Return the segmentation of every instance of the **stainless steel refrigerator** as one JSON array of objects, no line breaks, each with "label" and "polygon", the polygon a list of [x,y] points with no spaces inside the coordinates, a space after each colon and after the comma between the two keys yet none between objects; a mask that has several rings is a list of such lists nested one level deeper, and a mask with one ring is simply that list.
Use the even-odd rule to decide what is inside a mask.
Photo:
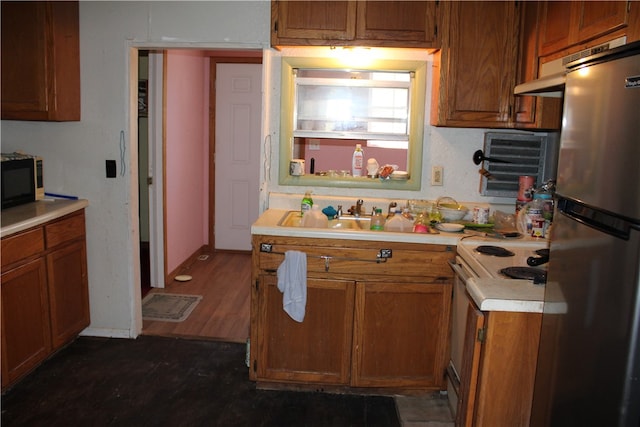
[{"label": "stainless steel refrigerator", "polygon": [[640,43],[633,43],[568,64],[557,180],[557,204],[551,232],[547,282],[531,421],[531,426],[640,426],[640,84]]}]

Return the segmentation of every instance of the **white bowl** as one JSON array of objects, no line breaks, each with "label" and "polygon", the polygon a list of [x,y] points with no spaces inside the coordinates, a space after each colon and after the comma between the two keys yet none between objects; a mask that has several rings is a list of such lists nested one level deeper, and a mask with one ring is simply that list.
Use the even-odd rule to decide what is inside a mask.
[{"label": "white bowl", "polygon": [[456,232],[460,231],[464,229],[464,225],[460,224],[450,223],[440,223],[435,226],[439,229],[439,230],[447,232]]},{"label": "white bowl", "polygon": [[456,221],[460,220],[465,216],[468,211],[468,209],[461,207],[457,209],[443,207],[439,205],[438,209],[440,213],[445,221]]}]

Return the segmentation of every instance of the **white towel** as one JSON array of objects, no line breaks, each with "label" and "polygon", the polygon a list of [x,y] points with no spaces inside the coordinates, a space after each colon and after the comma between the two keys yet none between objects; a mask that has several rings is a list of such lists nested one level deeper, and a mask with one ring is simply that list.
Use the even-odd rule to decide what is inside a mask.
[{"label": "white towel", "polygon": [[304,318],[307,295],[307,262],[306,253],[297,251],[286,251],[284,260],[277,269],[278,284],[278,288],[283,294],[283,310],[294,320],[298,322],[302,322]]}]

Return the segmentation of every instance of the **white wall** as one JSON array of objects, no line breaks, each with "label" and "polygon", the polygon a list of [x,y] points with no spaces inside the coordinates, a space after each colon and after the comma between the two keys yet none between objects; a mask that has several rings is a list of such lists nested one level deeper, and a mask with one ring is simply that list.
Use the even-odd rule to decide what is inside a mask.
[{"label": "white wall", "polygon": [[[264,152],[270,159],[261,175],[269,177],[261,185],[261,206],[266,207],[269,192],[298,196],[300,190],[277,186],[279,102],[279,52],[269,49],[270,2],[265,1],[125,2],[80,1],[82,121],[67,123],[50,123],[2,121],[2,152],[19,149],[45,157],[45,183],[47,191],[76,195],[89,200],[87,211],[87,244],[91,323],[85,335],[135,337],[141,329],[138,254],[137,155],[135,122],[130,122],[130,110],[137,104],[130,102],[129,74],[138,66],[130,58],[130,50],[135,47],[200,48],[267,48],[264,57],[265,81],[265,138],[261,140]],[[426,126],[425,137],[423,190],[416,192],[387,192],[371,190],[346,190],[314,189],[314,194],[334,194],[338,197],[436,198],[441,195],[451,195],[460,200],[486,202],[501,201],[482,198],[478,193],[478,167],[471,162],[473,152],[482,146],[483,130],[443,129]],[[431,187],[428,183],[431,165],[444,165],[444,187]],[[105,179],[105,159],[118,159],[118,176],[114,179]],[[121,131],[124,138],[124,164],[120,164],[121,150]]]},{"label": "white wall", "polygon": [[[137,184],[137,163],[136,134],[130,126],[129,79],[130,67],[135,68],[129,61],[130,47],[156,47],[263,48],[269,45],[270,2],[265,1],[126,2],[80,1],[80,34],[82,117],[81,122],[53,123],[2,121],[2,152],[20,149],[41,155],[45,158],[45,183],[47,191],[75,195],[89,200],[87,211],[87,245],[91,324],[85,334],[105,336],[132,337],[137,335],[141,327],[139,316],[139,272],[136,266],[138,255]],[[105,179],[105,159],[118,159],[118,176],[114,179]],[[124,176],[120,176],[120,131],[124,131],[125,165]]]}]

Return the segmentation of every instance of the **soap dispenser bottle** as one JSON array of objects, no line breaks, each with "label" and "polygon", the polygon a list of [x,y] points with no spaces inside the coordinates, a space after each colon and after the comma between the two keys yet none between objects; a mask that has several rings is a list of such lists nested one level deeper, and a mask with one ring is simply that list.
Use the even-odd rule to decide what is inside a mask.
[{"label": "soap dispenser bottle", "polygon": [[364,153],[361,144],[357,144],[352,158],[352,176],[357,177],[361,176],[363,167],[363,163]]},{"label": "soap dispenser bottle", "polygon": [[304,214],[310,211],[313,205],[313,201],[311,197],[311,193],[310,191],[306,191],[304,196],[301,202],[301,216],[302,216],[306,215]]}]

